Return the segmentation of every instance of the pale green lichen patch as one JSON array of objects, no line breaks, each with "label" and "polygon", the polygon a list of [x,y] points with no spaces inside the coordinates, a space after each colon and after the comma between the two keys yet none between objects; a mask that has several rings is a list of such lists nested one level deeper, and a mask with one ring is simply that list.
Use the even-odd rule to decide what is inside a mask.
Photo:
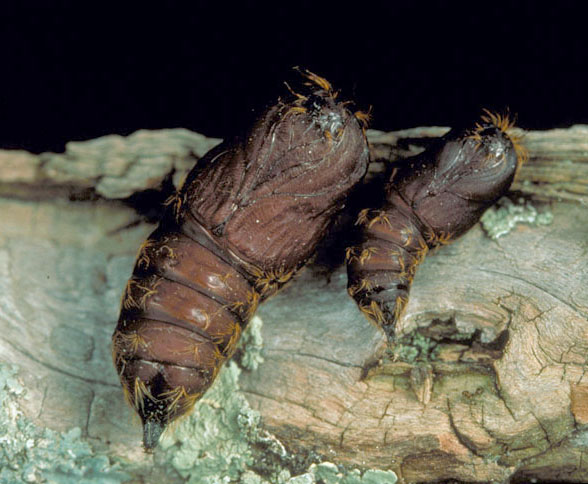
[{"label": "pale green lichen patch", "polygon": [[423,335],[418,332],[413,332],[400,339],[394,347],[392,351],[393,352],[392,359],[395,361],[403,361],[408,363],[423,362],[431,361],[436,359],[439,351],[439,342],[432,338]]},{"label": "pale green lichen patch", "polygon": [[263,343],[262,334],[261,336],[262,321],[260,317],[254,316],[248,325],[247,329],[242,335],[239,348],[235,357],[241,367],[246,370],[253,371],[257,369],[259,364],[263,363],[264,359],[262,355]]},{"label": "pale green lichen patch", "polygon": [[[286,483],[291,474],[272,462],[287,458],[287,453],[279,441],[260,428],[260,414],[250,408],[242,393],[239,392],[238,379],[241,369],[232,361],[221,370],[219,377],[213,386],[199,402],[190,416],[182,420],[161,438],[160,446],[166,453],[167,459],[174,469],[189,483],[201,483],[205,484],[239,482],[260,483]],[[265,458],[267,467],[259,469],[261,457]]]},{"label": "pale green lichen patch", "polygon": [[315,484],[316,480],[313,474],[309,473],[305,473],[300,475],[299,475],[292,478],[288,481],[288,484]]},{"label": "pale green lichen patch", "polygon": [[5,484],[25,483],[86,484],[117,484],[130,479],[130,475],[120,470],[117,465],[112,465],[107,455],[96,453],[88,443],[82,440],[81,429],[74,428],[62,433],[36,426],[22,414],[17,401],[27,393],[16,377],[17,367],[0,363],[0,483]]},{"label": "pale green lichen patch", "polygon": [[585,431],[578,432],[571,440],[571,442],[574,446],[588,448],[588,430],[583,430]]},{"label": "pale green lichen patch", "polygon": [[367,470],[362,474],[357,468],[349,471],[339,467],[332,463],[326,462],[316,465],[312,465],[310,469],[310,473],[305,475],[314,480],[302,481],[294,481],[296,484],[304,482],[322,484],[395,484],[397,481],[397,476],[393,471],[371,470]]},{"label": "pale green lichen patch", "polygon": [[540,211],[529,202],[523,199],[519,199],[517,204],[513,203],[509,198],[502,198],[496,205],[485,212],[481,219],[482,227],[489,237],[495,240],[504,235],[508,234],[517,224],[526,224],[534,226],[548,225],[552,223],[553,219],[553,213],[547,209]]},{"label": "pale green lichen patch", "polygon": [[397,478],[396,474],[392,471],[373,470],[369,470],[364,473],[362,477],[361,484],[394,484],[397,482]]}]

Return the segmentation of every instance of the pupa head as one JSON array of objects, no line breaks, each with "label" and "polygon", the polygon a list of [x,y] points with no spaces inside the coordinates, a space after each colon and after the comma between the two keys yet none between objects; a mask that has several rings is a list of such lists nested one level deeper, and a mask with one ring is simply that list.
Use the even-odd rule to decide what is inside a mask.
[{"label": "pupa head", "polygon": [[508,190],[520,165],[524,162],[527,156],[526,151],[521,142],[521,137],[515,134],[514,123],[507,115],[494,114],[486,110],[479,121],[475,124],[474,128],[448,141],[438,155],[438,179],[443,179],[443,183],[450,187],[452,193],[469,200],[483,202],[493,203]]}]

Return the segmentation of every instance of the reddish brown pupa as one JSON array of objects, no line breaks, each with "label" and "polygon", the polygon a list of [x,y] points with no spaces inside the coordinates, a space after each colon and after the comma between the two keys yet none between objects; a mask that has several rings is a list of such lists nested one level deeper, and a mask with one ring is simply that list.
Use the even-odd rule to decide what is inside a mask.
[{"label": "reddish brown pupa", "polygon": [[113,336],[113,357],[126,397],[143,421],[145,449],[153,449],[167,424],[188,412],[213,381],[221,365],[232,355],[241,332],[261,302],[282,287],[313,253],[335,213],[339,211],[347,194],[364,177],[368,161],[367,143],[363,132],[364,118],[353,114],[337,98],[329,82],[313,73],[305,72],[307,87],[287,101],[281,101],[266,111],[242,137],[223,143],[204,156],[190,173],[181,189],[169,200],[167,216],[142,247],[124,295],[119,321]]},{"label": "reddish brown pupa", "polygon": [[366,316],[384,329],[390,340],[394,338],[395,324],[407,303],[409,292],[416,269],[430,249],[450,242],[471,228],[486,210],[508,191],[518,167],[526,156],[519,138],[512,134],[513,125],[507,117],[486,112],[472,130],[458,134],[450,133],[441,139],[438,146],[414,158],[395,171],[386,188],[386,200],[382,208],[362,210],[356,222],[362,229],[362,243],[347,250],[348,291]]}]

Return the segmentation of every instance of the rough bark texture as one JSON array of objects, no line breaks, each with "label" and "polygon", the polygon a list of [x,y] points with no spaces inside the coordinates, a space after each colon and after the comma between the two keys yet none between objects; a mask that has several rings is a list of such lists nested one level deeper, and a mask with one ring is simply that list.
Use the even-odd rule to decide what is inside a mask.
[{"label": "rough bark texture", "polygon": [[[384,335],[363,318],[345,291],[346,277],[340,268],[327,279],[311,267],[258,311],[263,322],[264,361],[255,371],[242,373],[239,382],[250,405],[261,413],[262,424],[291,451],[301,455],[316,452],[331,461],[353,467],[391,469],[405,482],[436,482],[446,479],[475,482],[535,479],[576,482],[588,481],[588,266],[588,126],[576,126],[569,129],[526,133],[530,160],[520,173],[514,188],[536,200],[549,200],[554,223],[539,227],[519,225],[505,237],[491,240],[478,225],[461,239],[429,256],[417,272],[406,313],[398,326],[405,337],[392,352],[385,352]],[[177,181],[199,155],[215,142],[180,129],[166,132],[140,132],[128,138],[112,137],[69,145],[65,155],[0,152],[0,339],[1,363],[16,363],[27,391],[19,407],[35,424],[61,431],[80,426],[84,438],[113,458],[133,463],[145,482],[158,482],[164,473],[140,450],[141,429],[124,402],[111,361],[109,343],[124,283],[129,275],[137,248],[152,228],[120,201],[67,201],[84,193],[113,199],[127,196],[138,190],[158,187],[170,174]],[[445,133],[446,128],[422,128],[394,133],[369,132],[374,159],[396,159],[421,150],[427,138]],[[377,178],[385,163],[376,160],[370,169]]]},{"label": "rough bark texture", "polygon": [[[582,449],[572,447],[586,425],[588,310],[587,212],[585,208],[562,204],[554,207],[554,225],[542,228],[522,227],[497,242],[489,240],[478,226],[456,243],[429,257],[417,273],[405,316],[400,323],[405,335],[420,327],[419,338],[408,338],[397,351],[398,361],[386,360],[365,372],[374,354],[366,338],[374,330],[363,321],[353,321],[354,327],[347,325],[344,315],[355,312],[344,295],[344,277],[339,273],[330,286],[309,280],[286,289],[270,303],[285,309],[288,319],[281,318],[266,327],[266,359],[273,361],[242,380],[242,385],[270,431],[284,442],[304,448],[310,448],[337,461],[392,469],[409,483],[451,478],[469,482],[503,481],[517,471],[542,479],[587,479],[588,473],[582,462]],[[269,305],[259,311],[265,321],[276,313]],[[557,452],[561,460],[548,471],[545,464]],[[339,307],[338,313],[323,313],[326,307]],[[313,297],[304,293],[314,284]],[[300,300],[309,301],[301,308]]]}]

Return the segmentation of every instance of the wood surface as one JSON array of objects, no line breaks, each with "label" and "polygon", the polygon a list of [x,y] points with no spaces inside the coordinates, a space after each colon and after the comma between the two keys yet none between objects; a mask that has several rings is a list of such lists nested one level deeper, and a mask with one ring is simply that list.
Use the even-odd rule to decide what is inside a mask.
[{"label": "wood surface", "polygon": [[[346,275],[342,267],[327,276],[317,265],[306,268],[286,289],[261,307],[265,360],[256,371],[242,373],[240,384],[251,405],[261,413],[264,425],[292,452],[317,453],[330,461],[354,467],[392,469],[403,482],[436,482],[451,479],[467,482],[542,480],[588,482],[588,208],[588,126],[524,134],[531,158],[520,172],[513,189],[537,203],[544,202],[554,215],[553,224],[539,227],[520,225],[501,239],[491,240],[478,225],[456,242],[428,256],[417,272],[406,311],[398,326],[405,338],[395,352],[386,348],[384,335],[363,318],[345,291]],[[152,228],[126,204],[116,200],[145,189],[157,189],[166,178],[176,183],[205,148],[216,143],[181,129],[164,132],[141,132],[142,140],[116,137],[69,145],[65,154],[32,154],[8,151],[0,152],[0,328],[1,361],[19,364],[29,393],[23,408],[36,423],[60,430],[80,426],[89,439],[139,463],[145,459],[137,445],[141,431],[126,407],[110,359],[109,341],[117,315],[120,295],[140,243]],[[371,178],[381,176],[387,164],[422,150],[429,138],[441,135],[447,128],[419,128],[392,133],[369,132],[372,154]],[[411,361],[416,347],[425,351]]]}]

